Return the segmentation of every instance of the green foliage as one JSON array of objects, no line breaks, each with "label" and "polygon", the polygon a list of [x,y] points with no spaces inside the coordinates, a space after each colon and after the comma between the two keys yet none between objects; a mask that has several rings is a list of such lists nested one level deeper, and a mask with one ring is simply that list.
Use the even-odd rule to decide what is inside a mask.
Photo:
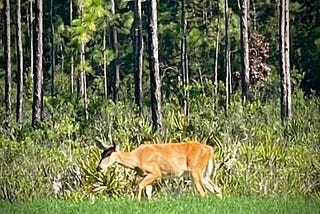
[{"label": "green foliage", "polygon": [[[35,144],[31,139],[27,139],[25,142],[1,141],[0,149],[1,155],[1,175],[0,180],[1,190],[0,194],[1,200],[12,201],[19,201],[32,200],[36,198],[55,197],[59,195],[64,196],[68,195],[73,191],[78,190],[80,186],[79,181],[79,169],[67,153],[66,155],[63,150],[56,147],[48,147]],[[70,151],[71,155],[74,151]]]},{"label": "green foliage", "polygon": [[[215,99],[211,95],[213,86],[209,80],[201,84],[191,84],[190,89],[190,114],[187,118],[183,115],[177,95],[173,95],[163,104],[164,122],[164,129],[162,133],[153,133],[149,110],[146,107],[141,115],[132,101],[128,100],[115,104],[111,101],[106,101],[98,96],[92,96],[88,110],[90,117],[88,121],[80,120],[82,112],[81,106],[73,96],[58,96],[54,98],[45,98],[46,120],[38,129],[34,130],[26,123],[22,128],[12,125],[10,130],[5,122],[0,130],[0,166],[1,172],[0,187],[2,200],[11,201],[51,197],[58,198],[72,198],[78,200],[84,198],[133,196],[138,177],[133,171],[115,165],[104,173],[97,172],[96,168],[100,157],[100,152],[94,144],[96,138],[102,139],[107,144],[113,141],[119,144],[122,150],[129,151],[144,143],[160,143],[172,141],[196,140],[214,146],[218,165],[223,162],[214,177],[223,188],[225,195],[303,195],[319,198],[320,155],[319,138],[320,120],[318,112],[319,97],[305,98],[301,90],[295,90],[293,101],[295,115],[292,121],[282,123],[280,117],[280,104],[278,100],[267,102],[255,101],[242,106],[240,95],[235,94],[227,115],[221,105],[217,107]],[[155,197],[171,194],[167,189],[181,184],[176,180],[168,181],[160,180],[155,185]],[[182,186],[187,191],[193,191],[189,186]]]},{"label": "green foliage", "polygon": [[232,189],[237,191],[232,191],[232,194],[245,195],[282,195],[289,196],[302,194],[305,195],[312,195],[318,198],[319,190],[318,184],[319,174],[319,150],[314,150],[307,146],[293,145],[284,145],[278,142],[268,142],[260,143],[261,142],[253,144],[251,143],[241,145],[231,165],[226,167],[226,169],[220,176],[220,182],[224,184],[227,194]]}]

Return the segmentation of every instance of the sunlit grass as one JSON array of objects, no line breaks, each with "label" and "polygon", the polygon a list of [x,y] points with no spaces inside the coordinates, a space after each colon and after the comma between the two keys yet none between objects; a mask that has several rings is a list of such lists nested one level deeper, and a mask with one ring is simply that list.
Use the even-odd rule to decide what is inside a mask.
[{"label": "sunlit grass", "polygon": [[234,197],[228,197],[220,200],[213,196],[203,198],[192,196],[183,196],[185,197],[171,198],[163,198],[150,201],[145,200],[140,202],[134,201],[128,199],[106,200],[101,199],[94,202],[90,201],[81,201],[77,202],[57,200],[37,200],[32,202],[8,204],[4,203],[0,203],[0,213],[42,213],[46,214],[55,213],[127,213],[133,214],[140,213],[152,213],[156,214],[165,213],[246,213],[244,214],[253,213],[298,213],[320,213],[320,200],[301,198],[284,198],[280,197],[268,198],[256,197],[258,198]]}]

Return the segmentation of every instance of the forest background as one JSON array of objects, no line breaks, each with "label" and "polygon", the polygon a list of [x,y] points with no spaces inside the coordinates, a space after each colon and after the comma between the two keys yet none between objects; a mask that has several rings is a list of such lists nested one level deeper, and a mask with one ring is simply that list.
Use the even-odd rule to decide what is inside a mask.
[{"label": "forest background", "polygon": [[[179,1],[169,0],[157,1],[91,0],[68,1],[52,0],[2,0],[0,4],[1,15],[0,28],[0,99],[3,104],[0,108],[0,192],[1,200],[13,202],[43,198],[81,199],[132,195],[137,179],[134,172],[116,167],[106,173],[95,171],[101,153],[94,143],[101,140],[107,144],[114,141],[120,144],[123,150],[130,150],[142,143],[163,143],[173,141],[197,140],[215,147],[218,163],[222,163],[214,177],[227,195],[275,195],[320,197],[320,118],[319,113],[320,71],[320,3],[316,1],[231,0]],[[163,189],[177,185],[179,181],[158,181],[156,186],[158,196],[170,194]],[[187,182],[183,187],[186,191],[192,191]]]}]

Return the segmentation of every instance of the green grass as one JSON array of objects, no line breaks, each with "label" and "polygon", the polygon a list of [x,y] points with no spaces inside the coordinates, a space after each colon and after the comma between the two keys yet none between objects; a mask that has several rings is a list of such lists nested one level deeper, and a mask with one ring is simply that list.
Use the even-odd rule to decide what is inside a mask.
[{"label": "green grass", "polygon": [[204,213],[243,213],[247,214],[252,213],[264,213],[268,214],[273,213],[286,213],[295,214],[320,213],[320,200],[301,198],[282,198],[278,197],[272,198],[264,198],[260,197],[255,198],[235,197],[230,197],[220,200],[214,197],[198,198],[200,197],[184,196],[186,197],[172,198],[166,198],[156,199],[152,201],[146,201],[138,202],[127,199],[107,200],[99,200],[94,202],[86,201],[81,201],[77,202],[57,200],[39,200],[30,202],[9,204],[8,203],[0,202],[0,213],[20,213],[26,214],[30,213],[34,214],[39,213],[47,214],[54,213],[69,213],[67,214],[76,213],[128,213],[132,214],[141,213],[141,214],[148,213],[158,214],[165,213],[193,213],[197,214]]}]

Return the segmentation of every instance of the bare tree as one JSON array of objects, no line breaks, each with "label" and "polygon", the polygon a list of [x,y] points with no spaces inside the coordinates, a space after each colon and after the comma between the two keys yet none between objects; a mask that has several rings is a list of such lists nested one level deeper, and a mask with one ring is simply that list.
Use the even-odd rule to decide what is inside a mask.
[{"label": "bare tree", "polygon": [[[71,85],[70,84],[71,92],[72,93],[74,93],[74,59],[73,54],[70,54],[70,71],[71,75],[70,79]],[[73,15],[73,0],[69,0],[69,14],[70,26],[72,25]]]},{"label": "bare tree", "polygon": [[250,83],[250,79],[249,54],[249,29],[248,25],[249,19],[249,0],[240,0],[241,22],[240,20],[241,32],[241,62],[242,70],[241,75],[242,79],[241,83],[242,85],[242,89],[243,103],[245,103],[248,96]]},{"label": "bare tree", "polygon": [[218,104],[218,67],[219,51],[219,44],[220,36],[219,21],[219,17],[218,20],[216,32],[216,43],[215,56],[214,73],[214,87],[215,103],[215,109],[217,108]]},{"label": "bare tree", "polygon": [[4,37],[4,48],[5,54],[4,52],[5,60],[5,102],[6,112],[9,117],[11,114],[11,106],[12,108],[11,97],[12,83],[11,77],[12,73],[11,62],[11,32],[10,34],[11,29],[10,22],[11,24],[10,11],[10,0],[5,0],[4,5],[4,17],[5,21],[4,26],[5,30]]},{"label": "bare tree", "polygon": [[230,53],[230,46],[229,27],[229,11],[228,13],[229,8],[228,4],[228,0],[225,0],[224,16],[225,22],[225,57],[224,61],[225,73],[225,82],[226,96],[226,100],[225,107],[226,111],[228,111],[230,103],[230,99],[231,89],[230,85],[231,77],[231,72]]},{"label": "bare tree", "polygon": [[[80,46],[80,64],[82,65],[81,68],[79,79],[80,91],[80,96],[83,100],[83,104],[84,108],[85,119],[88,120],[88,110],[87,112],[88,104],[87,94],[86,77],[86,72],[84,68],[85,62],[85,42],[82,40],[81,39]],[[83,23],[83,6],[84,5],[80,4],[80,12],[81,20]]]},{"label": "bare tree", "polygon": [[43,0],[36,0],[35,3],[35,8],[34,33],[34,55],[35,63],[33,73],[34,88],[33,89],[33,98],[32,121],[32,126],[34,127],[38,125],[41,121],[42,117],[43,99],[42,100],[43,93],[42,89],[43,83]]},{"label": "bare tree", "polygon": [[32,78],[32,75],[34,67],[34,60],[33,55],[34,57],[33,51],[34,47],[33,42],[34,42],[33,33],[33,18],[34,20],[33,11],[33,1],[31,0],[29,2],[29,26],[28,24],[29,30],[30,47],[30,58],[29,56],[30,64],[30,75]]},{"label": "bare tree", "polygon": [[188,117],[189,111],[189,89],[188,91],[189,79],[188,61],[187,46],[187,28],[186,9],[186,4],[185,0],[182,0],[181,11],[181,21],[183,36],[182,34],[181,45],[181,62],[180,60],[181,66],[181,70],[183,82],[183,97],[184,115]]},{"label": "bare tree", "polygon": [[280,26],[279,29],[280,59],[280,66],[281,88],[281,116],[282,120],[290,120],[292,117],[291,94],[290,70],[290,43],[289,36],[290,32],[289,23],[289,0],[281,0],[280,5],[280,11],[279,22]]},{"label": "bare tree", "polygon": [[103,66],[104,82],[104,93],[106,100],[108,97],[108,86],[107,69],[107,63],[106,48],[107,48],[106,43],[106,38],[107,36],[106,29],[104,26],[103,35]]},{"label": "bare tree", "polygon": [[22,41],[21,20],[21,0],[17,0],[16,7],[16,27],[17,47],[17,95],[16,116],[16,120],[18,123],[22,123],[23,119],[23,52]]},{"label": "bare tree", "polygon": [[143,94],[142,83],[143,61],[143,47],[142,26],[142,13],[141,0],[135,0],[135,4],[134,35],[134,39],[135,39],[134,43],[135,69],[135,102],[141,113],[142,107]]},{"label": "bare tree", "polygon": [[[87,110],[88,106],[87,94],[86,79],[86,73],[84,69],[84,66],[82,66],[80,73],[80,91],[81,97],[83,100],[84,108],[84,112],[86,120],[88,119],[88,114]],[[80,58],[80,64],[84,65],[85,63],[85,45],[83,41],[81,41]]]},{"label": "bare tree", "polygon": [[148,43],[149,59],[151,90],[152,119],[155,130],[161,130],[163,126],[161,104],[161,85],[159,68],[158,47],[158,35],[157,12],[157,0],[150,0],[148,3]]},{"label": "bare tree", "polygon": [[55,68],[56,70],[55,61],[55,51],[56,53],[55,46],[55,30],[53,17],[54,15],[54,6],[53,1],[55,0],[51,0],[50,3],[50,18],[51,36],[51,58],[50,56],[51,62],[51,96],[54,96],[55,84]]}]

